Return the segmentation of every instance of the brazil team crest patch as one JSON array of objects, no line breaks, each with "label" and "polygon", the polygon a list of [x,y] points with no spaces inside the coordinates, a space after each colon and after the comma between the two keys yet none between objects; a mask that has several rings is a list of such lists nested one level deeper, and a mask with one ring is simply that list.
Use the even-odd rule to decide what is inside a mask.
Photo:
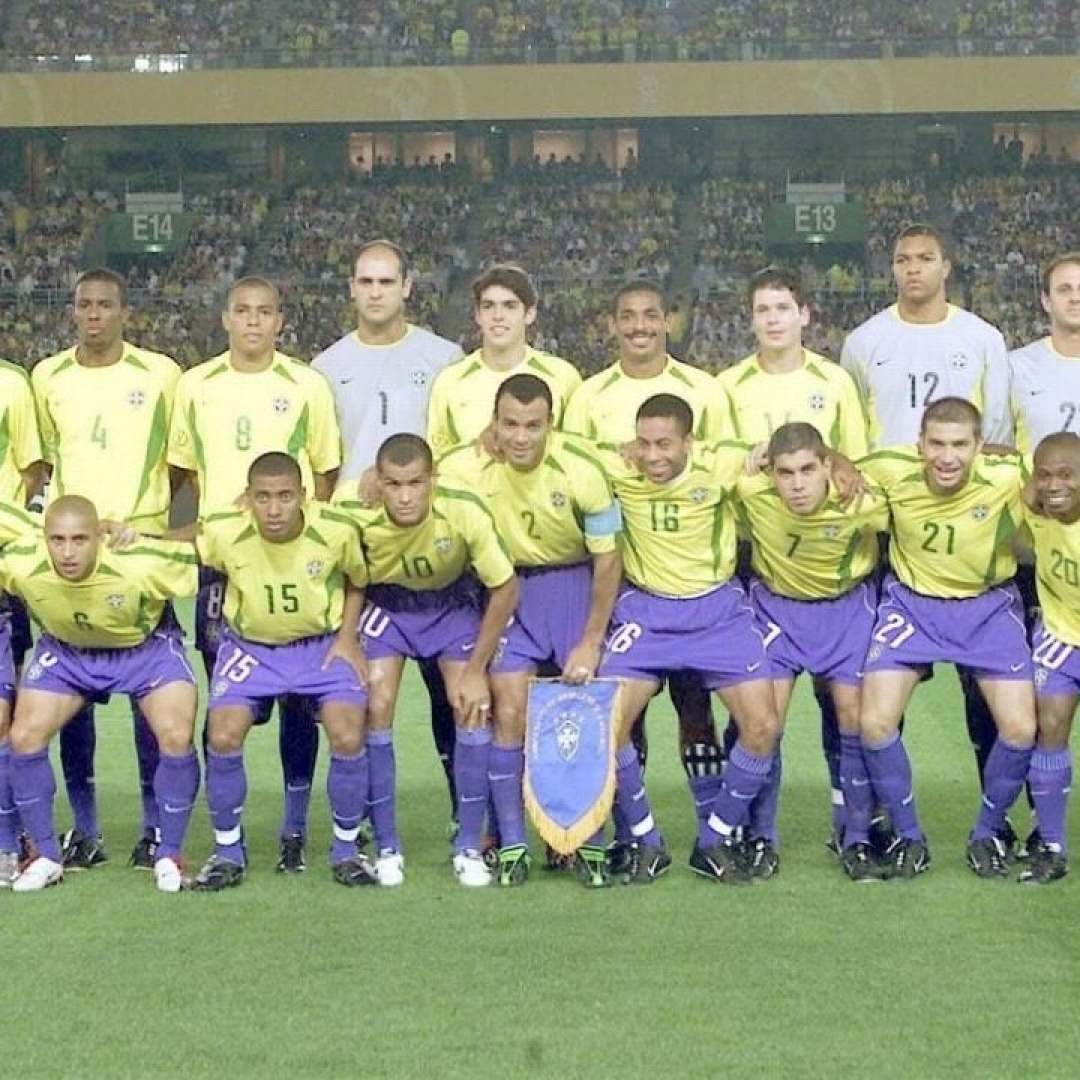
[{"label": "brazil team crest patch", "polygon": [[615,790],[615,721],[619,687],[618,680],[596,680],[577,686],[557,680],[532,679],[529,691],[525,753],[524,801],[532,821],[543,839],[560,854],[570,855],[602,827],[609,814]]}]

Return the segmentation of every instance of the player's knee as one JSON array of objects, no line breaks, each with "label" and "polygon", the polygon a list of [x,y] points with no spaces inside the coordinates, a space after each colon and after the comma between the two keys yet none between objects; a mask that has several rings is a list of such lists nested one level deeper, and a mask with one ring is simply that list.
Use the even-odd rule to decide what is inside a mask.
[{"label": "player's knee", "polygon": [[24,754],[35,753],[45,748],[48,744],[48,737],[32,719],[23,719],[17,716],[10,728],[10,743],[11,751],[18,754]]},{"label": "player's knee", "polygon": [[1036,724],[1034,716],[1012,716],[999,723],[998,732],[999,738],[1015,746],[1030,746],[1035,742],[1036,732]]}]

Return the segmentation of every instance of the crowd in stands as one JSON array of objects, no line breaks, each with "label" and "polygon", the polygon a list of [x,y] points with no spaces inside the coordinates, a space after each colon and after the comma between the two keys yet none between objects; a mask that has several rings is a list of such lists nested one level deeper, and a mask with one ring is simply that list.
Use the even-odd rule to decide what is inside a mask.
[{"label": "crowd in stands", "polygon": [[[225,290],[241,273],[263,273],[281,285],[287,315],[281,348],[306,360],[346,331],[352,319],[348,290],[351,252],[363,241],[382,233],[405,241],[416,285],[410,308],[412,319],[475,346],[466,282],[490,261],[518,261],[536,277],[541,303],[533,343],[594,372],[612,358],[607,316],[612,291],[625,279],[641,276],[662,282],[674,296],[672,342],[678,354],[713,371],[737,361],[753,348],[743,289],[747,277],[770,261],[800,259],[800,252],[767,253],[762,232],[765,208],[783,197],[782,186],[762,181],[710,179],[689,196],[625,171],[622,176],[577,161],[520,165],[507,182],[489,187],[463,169],[402,169],[390,179],[300,187],[283,196],[245,187],[186,197],[193,224],[179,255],[130,258],[122,266],[128,277],[134,315],[129,338],[191,364],[222,348],[218,311]],[[810,348],[836,358],[848,329],[891,300],[891,238],[910,220],[933,220],[953,240],[954,298],[1000,326],[1012,344],[1035,338],[1044,326],[1037,300],[1040,270],[1054,254],[1080,247],[1080,171],[1035,157],[1023,173],[997,169],[955,179],[931,206],[923,179],[893,178],[849,189],[866,210],[867,240],[863,248],[800,261],[812,318],[804,339]],[[117,194],[55,187],[34,203],[13,192],[0,190],[0,356],[28,366],[71,342],[68,302],[74,278],[87,264],[87,247],[106,214],[121,207]]]},{"label": "crowd in stands", "polygon": [[511,0],[382,0],[378,3],[329,0],[257,3],[253,0],[225,0],[211,5],[189,0],[121,0],[93,7],[70,0],[53,0],[48,5],[8,5],[0,29],[9,60],[57,57],[59,63],[110,66],[112,59],[150,54],[187,55],[195,66],[231,63],[235,66],[549,61],[730,60],[935,53],[1000,54],[1076,51],[1080,37],[1080,8],[1070,0],[946,0],[916,5],[897,0],[865,0],[841,5],[828,0]]}]

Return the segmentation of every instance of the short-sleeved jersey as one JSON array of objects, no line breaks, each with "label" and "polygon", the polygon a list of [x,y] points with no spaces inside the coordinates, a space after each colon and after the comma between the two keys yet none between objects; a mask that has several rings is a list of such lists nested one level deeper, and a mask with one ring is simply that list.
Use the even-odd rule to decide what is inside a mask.
[{"label": "short-sleeved jersey", "polygon": [[1014,431],[1013,444],[1021,454],[1030,459],[1038,445],[1047,435],[1058,432],[1080,433],[1080,358],[1068,357],[1057,352],[1048,336],[1009,353],[1011,418]]},{"label": "short-sleeved jersey", "polygon": [[572,396],[562,424],[563,429],[594,441],[616,445],[631,441],[635,436],[635,419],[638,408],[649,398],[659,393],[669,393],[681,398],[691,405],[694,415],[694,438],[701,442],[712,443],[731,434],[724,429],[724,398],[713,375],[670,357],[661,374],[647,378],[634,378],[627,374],[618,362],[586,380]]},{"label": "short-sleeved jersey", "polygon": [[1080,522],[1064,523],[1053,518],[1036,513],[1026,506],[1023,508],[1024,520],[1035,556],[1036,586],[1043,622],[1055,637],[1069,644],[1080,647]]},{"label": "short-sleeved jersey", "polygon": [[18,504],[0,500],[0,547],[35,531],[40,531],[41,525],[41,519],[28,513]]},{"label": "short-sleeved jersey", "polygon": [[579,563],[593,554],[615,551],[620,517],[603,466],[588,444],[579,438],[552,431],[549,436],[543,458],[534,469],[523,471],[478,453],[472,445],[462,446],[439,461],[439,476],[447,483],[482,495],[490,510],[515,566],[552,566]]},{"label": "short-sleeved jersey", "polygon": [[310,497],[314,492],[314,474],[331,472],[341,465],[341,443],[333,397],[326,379],[303,363],[276,352],[269,367],[259,372],[241,372],[232,366],[227,352],[186,371],[178,382],[168,453],[170,465],[197,473],[202,516],[231,508],[247,486],[247,470],[253,459],[269,451],[287,452],[300,463],[304,487]]},{"label": "short-sleeved jersey", "polygon": [[813,514],[795,514],[785,504],[767,472],[740,479],[737,489],[738,511],[744,533],[750,537],[753,572],[776,594],[798,600],[831,599],[847,593],[872,573],[877,564],[879,548],[877,534],[887,528],[889,515],[884,496],[871,488],[858,502],[843,508],[832,489],[823,504]]},{"label": "short-sleeved jersey", "polygon": [[790,422],[806,422],[816,427],[828,446],[854,460],[864,456],[868,450],[866,414],[857,388],[851,376],[835,363],[807,350],[803,350],[803,365],[790,372],[774,373],[763,369],[756,353],[722,372],[716,378],[726,398],[726,435],[746,443],[766,442],[778,427]]},{"label": "short-sleeved jersey", "polygon": [[198,583],[198,563],[190,544],[144,539],[123,550],[110,550],[102,543],[96,567],[84,581],[72,582],[62,578],[54,571],[42,533],[38,529],[6,545],[0,553],[0,587],[23,598],[34,620],[50,635],[76,648],[125,648],[139,645],[157,628],[168,600],[196,595]]},{"label": "short-sleeved jersey", "polygon": [[311,502],[304,507],[304,529],[294,540],[277,543],[262,538],[250,511],[233,511],[212,515],[201,523],[196,545],[202,562],[227,576],[223,612],[227,624],[240,638],[266,644],[280,644],[334,632],[341,628],[346,582],[362,589],[368,579],[357,526],[350,516],[334,508]]},{"label": "short-sleeved jersey", "polygon": [[498,388],[508,378],[517,374],[532,374],[543,380],[551,390],[553,401],[552,419],[555,427],[561,427],[568,400],[581,383],[581,376],[575,367],[561,358],[529,348],[521,362],[508,370],[496,370],[484,363],[481,349],[448,366],[438,375],[432,388],[428,416],[428,440],[437,456],[463,443],[475,440],[491,423]]},{"label": "short-sleeved jersey", "polygon": [[354,500],[344,499],[336,504],[359,525],[371,583],[396,585],[415,592],[445,589],[471,570],[487,588],[495,588],[507,582],[513,575],[513,564],[487,507],[475,494],[440,485],[434,491],[428,516],[415,526],[400,526],[391,521],[382,506],[366,507]]},{"label": "short-sleeved jersey", "polygon": [[34,368],[31,376],[46,460],[53,466],[49,498],[76,493],[94,502],[100,516],[129,521],[146,533],[164,532],[171,500],[166,452],[175,392],[181,375],[180,367],[169,357],[125,344],[120,361],[100,368],[78,364],[75,347],[43,360]]},{"label": "short-sleeved jersey", "polygon": [[614,452],[604,458],[623,515],[622,552],[625,577],[639,588],[667,597],[692,597],[704,594],[733,577],[736,563],[736,522],[731,493],[745,468],[746,446],[734,444],[719,444],[709,448],[694,444],[686,469],[666,485],[652,482]]},{"label": "short-sleeved jersey", "polygon": [[25,503],[26,492],[22,471],[44,459],[31,384],[26,371],[17,365],[0,360],[0,499],[21,505]]},{"label": "short-sleeved jersey", "polygon": [[356,481],[375,461],[377,450],[384,440],[394,434],[409,433],[424,437],[427,432],[428,405],[433,383],[440,371],[462,353],[457,344],[419,327],[407,324],[405,336],[391,345],[369,345],[360,340],[355,331],[341,338],[313,359],[312,368],[325,376],[333,392],[343,443],[344,458],[340,481]]},{"label": "short-sleeved jersey", "polygon": [[848,336],[842,348],[841,364],[855,379],[869,416],[872,448],[914,444],[917,440],[921,418],[926,406],[941,397],[956,396],[970,401],[983,413],[982,435],[987,442],[1007,442],[1011,425],[1008,416],[1008,356],[1003,336],[995,327],[969,312],[950,304],[944,321],[926,324],[903,321],[895,304],[871,317]]},{"label": "short-sleeved jersey", "polygon": [[890,561],[898,580],[920,594],[942,598],[965,598],[975,596],[1012,577],[1017,567],[1011,543],[1020,523],[1024,473],[1018,455],[976,455],[968,484],[952,495],[935,495],[927,486],[923,458],[912,448],[893,448],[872,453],[859,466],[884,492],[890,508]]}]

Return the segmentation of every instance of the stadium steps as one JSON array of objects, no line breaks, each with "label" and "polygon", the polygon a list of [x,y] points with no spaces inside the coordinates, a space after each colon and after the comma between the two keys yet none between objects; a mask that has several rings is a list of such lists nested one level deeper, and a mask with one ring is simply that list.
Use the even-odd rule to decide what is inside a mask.
[{"label": "stadium steps", "polygon": [[[471,315],[472,309],[471,280],[482,270],[481,257],[484,223],[495,211],[497,201],[494,192],[477,189],[472,204],[471,212],[462,243],[466,253],[466,264],[471,270],[454,274],[453,283],[440,312],[438,332],[452,341],[465,341],[469,336],[473,327]],[[541,268],[527,267],[531,273]]]}]

